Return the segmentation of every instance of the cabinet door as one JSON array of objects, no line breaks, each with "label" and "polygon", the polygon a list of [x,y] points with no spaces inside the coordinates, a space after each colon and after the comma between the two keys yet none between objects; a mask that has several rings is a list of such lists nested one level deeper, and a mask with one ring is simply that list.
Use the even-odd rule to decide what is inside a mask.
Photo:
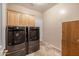
[{"label": "cabinet door", "polygon": [[14,26],[18,26],[19,24],[19,20],[20,14],[16,12],[14,12]]},{"label": "cabinet door", "polygon": [[28,26],[28,15],[24,14],[20,14],[19,25],[22,26]]},{"label": "cabinet door", "polygon": [[7,25],[12,26],[14,26],[14,14],[10,11],[8,11],[8,14]]},{"label": "cabinet door", "polygon": [[28,15],[25,14],[24,17],[24,25],[27,26],[28,26]]},{"label": "cabinet door", "polygon": [[29,26],[31,26],[35,27],[35,18],[32,16],[27,17],[29,18]]},{"label": "cabinet door", "polygon": [[18,22],[19,20],[19,13],[11,11],[8,11],[8,16],[7,25],[12,26],[16,26],[20,23]]}]

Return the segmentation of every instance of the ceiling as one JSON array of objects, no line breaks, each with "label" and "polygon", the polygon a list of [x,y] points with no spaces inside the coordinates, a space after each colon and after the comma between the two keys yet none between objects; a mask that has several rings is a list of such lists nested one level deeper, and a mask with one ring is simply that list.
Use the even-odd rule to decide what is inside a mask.
[{"label": "ceiling", "polygon": [[14,3],[16,4],[27,8],[41,12],[44,12],[50,8],[56,5],[56,3]]}]

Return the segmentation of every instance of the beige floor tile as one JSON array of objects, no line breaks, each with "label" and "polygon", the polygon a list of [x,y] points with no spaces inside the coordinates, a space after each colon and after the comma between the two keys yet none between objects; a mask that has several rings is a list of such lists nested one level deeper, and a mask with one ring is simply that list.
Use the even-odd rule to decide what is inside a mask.
[{"label": "beige floor tile", "polygon": [[55,50],[49,45],[45,43],[41,42],[40,45],[40,50],[37,51],[29,55],[32,56],[55,56]]}]

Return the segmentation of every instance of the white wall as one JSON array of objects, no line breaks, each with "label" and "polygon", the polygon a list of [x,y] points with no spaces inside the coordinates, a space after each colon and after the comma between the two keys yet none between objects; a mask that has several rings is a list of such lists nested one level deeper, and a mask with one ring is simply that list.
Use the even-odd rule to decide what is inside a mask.
[{"label": "white wall", "polygon": [[[57,4],[57,5],[53,7],[48,10],[43,14],[44,18],[44,22],[43,20],[44,24],[44,29],[43,27],[44,31],[43,29],[44,33],[44,41],[45,41],[51,44],[60,49],[61,49],[61,45],[62,35],[62,23],[68,21],[70,21],[79,20],[79,4]],[[66,13],[65,14],[61,14],[60,12],[61,10],[65,10]]]},{"label": "white wall", "polygon": [[5,37],[6,39],[5,35],[6,31],[5,32],[6,28],[6,18],[7,20],[6,15],[6,4],[3,3],[2,6],[2,53],[5,48]]},{"label": "white wall", "polygon": [[39,17],[36,17],[36,21],[35,24],[36,22],[35,26],[38,27],[40,27],[40,41],[44,40],[43,39],[43,19]]},{"label": "white wall", "polygon": [[1,51],[2,41],[2,4],[0,2],[0,49]]},{"label": "white wall", "polygon": [[5,28],[6,24],[6,10],[5,12],[6,8],[6,4],[0,4],[0,32],[1,30],[0,35],[1,37],[0,38],[1,42],[0,40],[0,55],[3,55],[3,52],[5,48],[5,32],[6,26]]}]

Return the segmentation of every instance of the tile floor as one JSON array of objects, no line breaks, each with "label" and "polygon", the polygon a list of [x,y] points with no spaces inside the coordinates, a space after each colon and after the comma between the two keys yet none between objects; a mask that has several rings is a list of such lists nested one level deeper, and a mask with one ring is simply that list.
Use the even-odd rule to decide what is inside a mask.
[{"label": "tile floor", "polygon": [[[53,46],[45,42],[40,42],[40,50],[37,51],[31,54],[27,55],[28,56],[61,56],[61,55],[60,51],[59,51],[53,47],[51,47]],[[2,55],[1,51],[0,53],[0,57]]]},{"label": "tile floor", "polygon": [[46,42],[41,42],[40,45],[40,50],[37,51],[31,54],[27,55],[28,56],[61,56],[61,55],[60,51],[58,51],[49,44],[45,43]]}]

